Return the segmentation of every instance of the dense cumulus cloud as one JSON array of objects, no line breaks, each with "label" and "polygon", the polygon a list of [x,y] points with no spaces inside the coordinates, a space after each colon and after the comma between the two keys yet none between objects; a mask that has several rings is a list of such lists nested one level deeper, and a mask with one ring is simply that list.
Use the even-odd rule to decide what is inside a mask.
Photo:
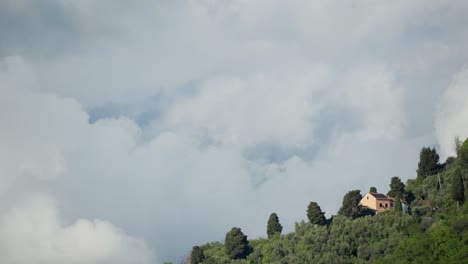
[{"label": "dense cumulus cloud", "polygon": [[386,192],[391,177],[414,178],[419,151],[424,146],[436,146],[443,158],[453,154],[453,137],[468,137],[468,76],[466,67],[468,35],[467,20],[468,5],[460,1],[375,1],[359,0],[342,3],[334,1],[218,1],[206,0],[129,2],[125,1],[105,1],[21,0],[0,2],[0,187],[0,253],[7,263],[155,263],[183,258],[193,245],[221,239],[232,226],[240,226],[249,237],[265,236],[267,219],[271,212],[276,212],[287,233],[293,230],[294,222],[305,218],[305,210],[309,201],[316,201],[329,216],[337,212],[344,194],[351,189],[366,191],[371,185]]}]

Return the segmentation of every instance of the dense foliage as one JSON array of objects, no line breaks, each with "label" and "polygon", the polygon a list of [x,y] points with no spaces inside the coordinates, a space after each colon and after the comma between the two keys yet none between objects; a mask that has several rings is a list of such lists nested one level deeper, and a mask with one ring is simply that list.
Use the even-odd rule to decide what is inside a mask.
[{"label": "dense foliage", "polygon": [[457,168],[454,173],[452,182],[452,186],[451,191],[452,199],[458,203],[463,203],[465,198],[464,197],[464,187],[462,175],[461,170],[458,168]]},{"label": "dense foliage", "polygon": [[277,234],[281,234],[283,228],[281,224],[279,223],[279,219],[276,213],[272,213],[269,218],[268,220],[267,227],[267,234],[268,238],[272,238],[273,236]]},{"label": "dense foliage", "polygon": [[468,139],[466,140],[465,141],[460,148],[459,153],[460,158],[461,156],[462,161],[467,162],[468,164]]},{"label": "dense foliage", "polygon": [[323,213],[319,205],[315,202],[310,202],[308,207],[307,210],[307,216],[311,224],[324,225],[326,224],[326,220],[324,212]]},{"label": "dense foliage", "polygon": [[420,153],[420,160],[418,164],[417,175],[417,179],[420,181],[424,180],[427,176],[437,173],[439,166],[439,156],[434,148],[431,149],[430,147],[423,147]]},{"label": "dense foliage", "polygon": [[359,205],[359,203],[362,198],[361,193],[360,195],[360,190],[353,190],[351,191],[350,191],[344,196],[341,208],[339,209],[338,214],[341,215],[354,219],[360,217],[368,215],[372,215],[375,213],[371,210],[370,210],[366,207]]},{"label": "dense foliage", "polygon": [[[439,159],[432,159],[431,166],[418,168],[418,180],[410,179],[404,185],[398,177],[391,178],[390,191],[395,194],[395,209],[401,208],[400,197],[410,203],[412,214],[401,213],[401,210],[391,210],[375,215],[369,215],[369,209],[358,204],[361,198],[360,190],[350,191],[344,196],[342,206],[337,215],[326,221],[318,204],[312,202],[307,209],[308,222],[303,221],[296,223],[294,232],[282,235],[274,235],[267,239],[261,238],[248,241],[239,228],[233,228],[226,236],[225,244],[214,242],[199,246],[203,251],[204,263],[339,263],[375,263],[379,264],[396,263],[468,263],[468,204],[464,195],[468,182],[468,159],[464,160],[463,151],[464,146],[468,150],[467,140],[460,148],[460,156],[452,159],[450,163],[438,164],[438,169],[434,171],[434,161]],[[424,177],[420,177],[419,172],[428,167],[433,168],[423,173]],[[421,153],[430,151],[433,156],[433,149],[423,148]],[[316,217],[318,217],[323,225],[317,224]]]},{"label": "dense foliage", "polygon": [[247,238],[247,236],[242,232],[240,228],[234,227],[226,234],[225,241],[225,250],[227,255],[232,259],[238,259],[245,258],[249,253],[249,244]]},{"label": "dense foliage", "polygon": [[403,196],[405,193],[405,185],[401,180],[399,177],[395,176],[391,178],[390,189],[390,191],[386,194],[390,197],[395,197],[399,194],[401,196]]},{"label": "dense foliage", "polygon": [[395,197],[394,208],[395,212],[399,214],[401,214],[402,210],[401,196],[400,193],[397,193]]},{"label": "dense foliage", "polygon": [[202,249],[198,246],[194,246],[192,249],[190,257],[190,262],[191,264],[195,264],[202,263],[205,259],[204,253]]}]

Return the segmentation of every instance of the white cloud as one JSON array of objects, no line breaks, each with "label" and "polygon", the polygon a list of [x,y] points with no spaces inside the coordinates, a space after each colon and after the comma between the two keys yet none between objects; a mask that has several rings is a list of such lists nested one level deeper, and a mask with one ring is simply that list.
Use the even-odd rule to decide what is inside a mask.
[{"label": "white cloud", "polygon": [[358,121],[362,122],[360,130],[356,136],[374,139],[383,138],[387,138],[394,139],[399,137],[406,123],[405,108],[403,101],[403,90],[395,85],[390,73],[385,70],[379,70],[379,66],[372,69],[361,69],[351,72],[350,76],[343,85],[345,87],[343,104],[349,104],[353,111],[359,115]]},{"label": "white cloud", "polygon": [[2,263],[9,264],[35,263],[40,264],[68,263],[72,264],[87,263],[99,264],[124,263],[151,263],[152,256],[151,252],[142,240],[130,237],[107,221],[79,219],[70,225],[64,225],[61,221],[56,204],[49,199],[41,197],[34,198],[18,205],[2,214],[0,218],[0,254],[2,258]]},{"label": "white cloud", "polygon": [[324,91],[323,82],[327,77],[327,70],[317,65],[316,67],[302,67],[297,71],[285,68],[274,72],[256,75],[245,78],[233,78],[225,77],[210,79],[201,84],[198,93],[175,102],[173,106],[168,112],[164,128],[175,129],[181,132],[188,131],[196,135],[209,136],[216,143],[242,147],[263,143],[288,144],[300,146],[309,143],[312,137],[314,127],[313,121],[323,104],[318,100],[318,92]]},{"label": "white cloud", "polygon": [[435,124],[435,128],[438,142],[440,146],[442,160],[449,156],[455,156],[454,143],[454,139],[457,135],[461,140],[465,140],[468,136],[468,70],[465,69],[456,74],[440,99],[436,109]]},{"label": "white cloud", "polygon": [[[240,226],[251,237],[264,235],[265,223],[271,211],[277,211],[286,231],[291,231],[295,220],[305,219],[305,209],[309,200],[317,201],[329,215],[336,212],[346,191],[359,188],[363,191],[373,184],[385,192],[391,176],[397,175],[405,179],[414,177],[419,148],[434,143],[432,127],[433,105],[442,88],[435,87],[447,82],[468,56],[465,50],[468,32],[464,24],[467,5],[459,2],[396,1],[385,3],[365,0],[346,3],[326,1],[227,1],[192,0],[188,1],[154,1],[136,4],[123,1],[50,1],[33,5],[23,1],[0,3],[0,34],[10,36],[0,46],[0,150],[0,193],[6,202],[0,204],[0,211],[5,212],[4,225],[13,225],[15,215],[28,216],[37,214],[38,218],[18,222],[25,226],[39,226],[39,233],[29,232],[17,237],[18,244],[40,238],[67,248],[60,248],[61,255],[51,249],[48,261],[59,261],[63,257],[81,254],[96,258],[100,252],[120,251],[128,259],[136,252],[147,252],[127,236],[143,237],[161,260],[170,260],[187,253],[193,245],[221,238],[233,225]],[[445,94],[438,109],[437,134],[443,153],[447,153],[455,132],[463,134],[466,73],[460,73]],[[108,235],[123,244],[110,244],[98,252],[85,247],[71,253],[65,240],[86,241],[91,238],[102,239]],[[61,202],[60,217],[56,206],[46,202],[8,205],[11,197],[22,198],[36,192],[47,193]],[[17,248],[30,257],[44,257],[36,244],[29,247],[3,247],[5,254],[15,257]],[[131,118],[148,112],[150,117],[143,126]],[[128,236],[106,222],[75,219],[105,219],[123,229]],[[112,111],[97,118],[92,113],[102,109]],[[44,208],[49,214],[42,214],[38,208]]]}]

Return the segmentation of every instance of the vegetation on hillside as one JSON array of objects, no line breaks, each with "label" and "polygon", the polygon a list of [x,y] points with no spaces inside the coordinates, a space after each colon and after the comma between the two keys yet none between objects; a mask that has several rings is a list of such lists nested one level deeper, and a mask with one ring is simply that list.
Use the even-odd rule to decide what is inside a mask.
[{"label": "vegetation on hillside", "polygon": [[[416,179],[410,179],[405,184],[396,176],[391,178],[389,196],[396,197],[395,210],[391,210],[375,215],[374,211],[358,204],[362,196],[360,190],[352,190],[345,194],[338,214],[326,219],[319,205],[311,201],[306,211],[309,222],[296,222],[294,232],[281,235],[282,227],[277,216],[274,212],[267,221],[267,239],[261,238],[248,240],[239,228],[234,228],[226,234],[225,242],[213,242],[194,247],[191,254],[191,263],[315,263],[443,263],[468,263],[468,206],[466,193],[468,182],[468,139],[463,144],[456,138],[455,143],[457,157],[451,157],[443,164],[439,164],[439,157],[434,148],[425,147],[421,150]],[[401,209],[400,197],[411,205],[411,214],[402,214]],[[375,186],[370,191],[376,192]]]}]

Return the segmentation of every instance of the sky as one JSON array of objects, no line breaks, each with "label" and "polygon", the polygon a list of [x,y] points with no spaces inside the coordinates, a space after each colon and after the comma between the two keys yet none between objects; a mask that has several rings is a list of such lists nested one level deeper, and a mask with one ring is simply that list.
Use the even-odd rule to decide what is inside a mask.
[{"label": "sky", "polygon": [[0,0],[0,254],[3,263],[97,263],[148,263],[177,262],[189,254],[192,246],[221,240],[232,227],[240,227],[249,238],[266,237],[266,221],[272,212],[277,213],[286,233],[294,231],[294,223],[306,219],[306,208],[310,201],[317,202],[328,217],[337,213],[346,192],[357,189],[363,194],[372,186],[385,193],[393,175],[405,180],[415,178],[419,152],[423,146],[436,147],[442,161],[453,154],[454,137],[468,138],[468,1],[407,0],[387,1],[360,0],[344,1],[316,0],[189,0],[161,1],[85,0]]}]

